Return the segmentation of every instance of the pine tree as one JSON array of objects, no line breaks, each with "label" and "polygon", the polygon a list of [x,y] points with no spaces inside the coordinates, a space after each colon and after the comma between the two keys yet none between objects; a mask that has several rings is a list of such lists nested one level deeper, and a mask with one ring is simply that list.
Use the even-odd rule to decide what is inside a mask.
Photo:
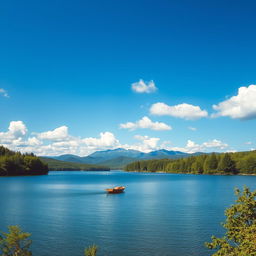
[{"label": "pine tree", "polygon": [[217,169],[218,163],[216,156],[216,155],[217,154],[213,153],[209,155],[208,155],[204,163],[204,170],[206,173],[214,171]]},{"label": "pine tree", "polygon": [[201,162],[197,160],[192,164],[191,169],[193,173],[195,173],[202,174],[203,172],[203,166]]},{"label": "pine tree", "polygon": [[4,233],[3,231],[1,236],[0,234],[0,249],[1,255],[6,256],[30,256],[33,254],[32,253],[29,249],[32,242],[32,241],[28,239],[31,235],[30,233],[26,233],[21,230],[19,226],[10,226],[8,227],[9,233]]},{"label": "pine tree", "polygon": [[232,159],[230,155],[231,154],[225,153],[221,159],[219,163],[218,168],[221,171],[223,171],[228,174],[229,173],[234,173],[236,172],[236,168],[235,163]]}]

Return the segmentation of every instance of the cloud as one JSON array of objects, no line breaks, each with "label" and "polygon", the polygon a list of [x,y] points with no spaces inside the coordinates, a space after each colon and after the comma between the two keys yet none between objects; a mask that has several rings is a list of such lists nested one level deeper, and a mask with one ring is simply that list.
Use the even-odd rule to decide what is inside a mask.
[{"label": "cloud", "polygon": [[53,130],[44,132],[37,134],[37,136],[39,139],[46,140],[52,140],[56,141],[66,139],[68,138],[68,127],[66,126],[62,126]]},{"label": "cloud", "polygon": [[250,141],[244,143],[247,145],[252,145],[252,142]]},{"label": "cloud", "polygon": [[208,141],[201,144],[198,144],[191,140],[188,140],[186,146],[184,147],[172,147],[171,149],[173,150],[180,151],[188,153],[203,152],[207,152],[218,151],[226,149],[229,145],[219,140],[215,139]]},{"label": "cloud", "polygon": [[9,125],[8,131],[4,132],[0,132],[0,145],[2,145],[16,151],[27,152],[32,152],[38,155],[45,155],[47,156],[65,154],[75,154],[84,156],[98,150],[113,149],[121,146],[118,140],[113,133],[109,132],[101,132],[98,138],[92,137],[88,137],[82,138],[69,135],[67,126],[62,126],[52,130],[39,133],[32,132],[33,136],[29,135],[25,124],[21,121],[12,121]]},{"label": "cloud", "polygon": [[240,87],[238,90],[238,94],[216,105],[213,105],[213,109],[217,111],[217,113],[213,114],[212,117],[216,117],[225,116],[229,117],[233,119],[255,119],[256,117],[256,85],[251,85],[247,87]]},{"label": "cloud", "polygon": [[222,141],[215,139],[211,141],[205,142],[202,144],[203,148],[213,148],[220,149],[224,149],[228,147],[228,144],[222,142]]},{"label": "cloud", "polygon": [[25,135],[26,135],[27,131],[27,129],[25,125],[22,121],[12,121],[12,123],[11,121],[8,129],[10,134],[11,134],[15,137],[21,137]]},{"label": "cloud", "polygon": [[26,135],[27,131],[27,129],[25,125],[22,121],[11,121],[9,125],[8,130],[7,132],[0,132],[0,143],[4,143],[8,144],[14,141],[14,142],[20,139]]},{"label": "cloud", "polygon": [[2,88],[0,88],[0,95],[4,96],[2,97],[7,97],[8,99],[9,96],[6,90]]},{"label": "cloud", "polygon": [[136,135],[133,137],[140,142],[130,145],[124,144],[126,145],[121,145],[122,148],[129,149],[137,150],[143,152],[151,152],[151,151],[159,149],[158,142],[159,144],[160,138],[146,136]]},{"label": "cloud", "polygon": [[[84,137],[84,138],[72,136],[68,133],[68,127],[64,125],[53,130],[40,133],[34,133],[29,134],[25,124],[21,121],[11,121],[7,132],[0,132],[0,144],[16,151],[27,152],[32,152],[38,155],[45,156],[54,156],[64,154],[74,154],[82,156],[88,155],[96,151],[119,148],[132,149],[147,152],[160,149],[176,150],[190,153],[197,152],[206,152],[226,150],[230,150],[228,144],[216,139],[205,142],[201,144],[198,144],[189,139],[185,147],[171,147],[169,141],[164,141],[160,144],[160,138],[138,135],[134,136],[135,142],[131,144],[123,144],[116,138],[114,134],[108,131],[100,133],[98,137]],[[34,134],[34,136],[30,135]]]},{"label": "cloud", "polygon": [[196,106],[189,104],[185,103],[177,105],[171,106],[161,102],[152,105],[150,109],[150,113],[154,115],[162,116],[166,115],[167,116],[171,116],[181,118],[188,120],[194,120],[209,116],[206,110],[201,110],[200,106]]},{"label": "cloud", "polygon": [[143,144],[150,148],[155,149],[160,139],[161,138],[156,138],[147,136],[135,135],[134,138],[143,142]]},{"label": "cloud", "polygon": [[154,82],[152,80],[147,83],[148,82],[144,82],[141,78],[139,81],[140,82],[136,82],[131,85],[132,90],[137,93],[152,93],[156,91],[157,89],[157,87],[156,87]]},{"label": "cloud", "polygon": [[188,129],[192,131],[197,131],[197,128],[189,126]]},{"label": "cloud", "polygon": [[43,144],[44,143],[37,138],[35,137],[30,137],[29,139],[28,137],[27,144],[29,146],[38,146]]},{"label": "cloud", "polygon": [[119,141],[115,138],[114,134],[110,132],[103,132],[101,133],[100,134],[100,138],[94,138],[92,137],[86,138],[82,140],[87,146],[95,148],[112,148],[119,145]]},{"label": "cloud", "polygon": [[131,122],[123,123],[125,124],[120,124],[120,128],[125,129],[133,130],[140,129],[149,129],[159,131],[167,130],[171,130],[172,128],[172,127],[162,122],[152,122],[148,117],[144,116],[143,118],[138,121],[134,122],[136,123]]}]

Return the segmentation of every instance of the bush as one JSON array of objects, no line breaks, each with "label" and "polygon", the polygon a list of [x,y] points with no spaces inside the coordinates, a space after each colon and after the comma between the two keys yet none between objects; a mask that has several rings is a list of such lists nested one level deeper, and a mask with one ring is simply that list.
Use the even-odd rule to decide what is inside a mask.
[{"label": "bush", "polygon": [[96,256],[97,254],[98,247],[95,245],[91,245],[93,246],[89,246],[89,247],[85,249],[85,256]]},{"label": "bush", "polygon": [[246,186],[242,193],[237,188],[235,193],[237,197],[236,204],[233,205],[225,211],[225,215],[227,216],[226,221],[222,226],[227,230],[225,236],[221,238],[218,238],[214,236],[212,238],[212,242],[205,244],[210,249],[218,249],[212,256],[256,256],[256,196],[256,191],[252,192]]},{"label": "bush", "polygon": [[9,233],[1,232],[0,239],[0,248],[1,256],[31,256],[32,254],[33,253],[29,250],[30,244],[31,246],[32,241],[28,239],[31,235],[30,233],[22,232],[22,231],[19,226],[9,226],[8,229]]}]

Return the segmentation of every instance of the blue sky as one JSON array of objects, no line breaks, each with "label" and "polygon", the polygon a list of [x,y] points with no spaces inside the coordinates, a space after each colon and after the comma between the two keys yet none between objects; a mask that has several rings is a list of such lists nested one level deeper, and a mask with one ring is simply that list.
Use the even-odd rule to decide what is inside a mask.
[{"label": "blue sky", "polygon": [[[119,147],[132,148],[147,151],[162,148],[183,150],[187,152],[202,151],[215,151],[250,150],[255,148],[256,85],[256,22],[255,17],[256,5],[255,1],[172,1],[166,0],[148,1],[102,1],[53,1],[18,1],[10,0],[1,2],[0,15],[0,143],[13,149],[47,155],[70,153],[85,155],[96,150]],[[139,93],[132,89],[132,85],[145,87],[143,92]],[[147,86],[151,83],[156,89],[150,91]],[[211,117],[214,112],[217,116]],[[193,118],[196,113],[199,117]]]}]

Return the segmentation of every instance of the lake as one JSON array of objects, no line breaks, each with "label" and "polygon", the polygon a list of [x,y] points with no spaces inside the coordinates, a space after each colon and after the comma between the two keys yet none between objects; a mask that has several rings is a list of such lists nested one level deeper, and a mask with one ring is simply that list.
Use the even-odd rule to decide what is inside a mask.
[{"label": "lake", "polygon": [[[126,173],[121,171],[101,172],[52,172],[47,176],[19,177],[0,177],[0,209],[1,213],[0,230],[6,230],[7,225],[20,225],[24,231],[31,232],[33,243],[32,250],[34,256],[83,256],[84,247],[94,243],[100,247],[99,255],[120,256],[153,256],[210,256],[212,252],[204,247],[204,241],[210,241],[211,235],[222,235],[224,231],[219,224],[225,220],[224,209],[234,202],[234,187],[242,188],[244,184],[256,190],[256,176],[223,176],[139,173]],[[121,194],[107,195],[103,189],[119,185],[127,186],[125,193]]]}]

